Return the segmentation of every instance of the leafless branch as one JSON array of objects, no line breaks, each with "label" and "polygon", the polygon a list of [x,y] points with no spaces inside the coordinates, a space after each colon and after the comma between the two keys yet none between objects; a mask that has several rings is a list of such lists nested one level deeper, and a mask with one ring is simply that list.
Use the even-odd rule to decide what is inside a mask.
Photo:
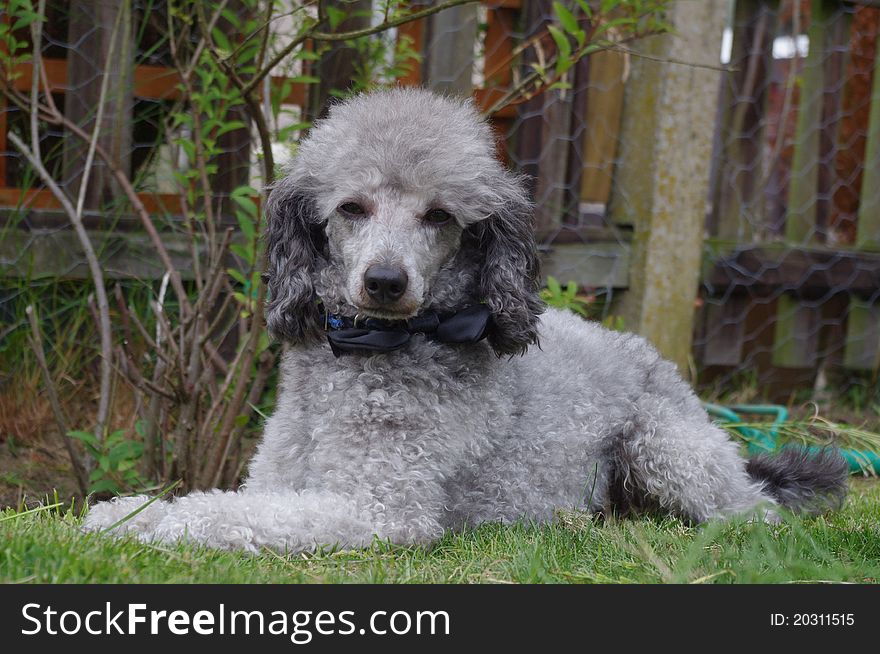
[{"label": "leafless branch", "polygon": [[68,453],[80,492],[85,496],[88,492],[88,480],[81,460],[69,436],[67,423],[45,356],[43,342],[36,313],[33,306],[28,305],[25,310],[30,324],[32,345],[43,379],[46,391],[55,419],[60,436]]}]

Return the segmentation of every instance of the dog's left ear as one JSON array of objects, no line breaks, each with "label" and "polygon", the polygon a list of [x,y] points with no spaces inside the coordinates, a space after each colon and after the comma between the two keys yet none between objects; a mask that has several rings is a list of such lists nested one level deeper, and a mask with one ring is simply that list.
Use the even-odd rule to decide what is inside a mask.
[{"label": "dog's left ear", "polygon": [[493,319],[487,339],[498,356],[524,354],[529,345],[538,343],[537,322],[545,307],[539,295],[539,261],[533,227],[532,208],[519,181],[505,173],[502,182],[494,186],[502,197],[495,212],[486,219],[474,224],[469,230],[482,252],[479,289],[481,297],[491,309]]}]

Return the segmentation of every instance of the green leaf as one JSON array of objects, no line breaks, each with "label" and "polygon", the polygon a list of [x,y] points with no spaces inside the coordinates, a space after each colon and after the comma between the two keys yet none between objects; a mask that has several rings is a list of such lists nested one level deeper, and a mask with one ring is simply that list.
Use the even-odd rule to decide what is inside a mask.
[{"label": "green leaf", "polygon": [[227,37],[219,28],[215,27],[212,31],[212,37],[215,42],[219,47],[222,50],[226,52],[231,52],[233,49]]},{"label": "green leaf", "polygon": [[247,280],[243,274],[239,271],[233,268],[228,268],[226,273],[236,281],[244,286],[248,285],[247,284]]},{"label": "green leaf", "polygon": [[252,199],[246,195],[232,195],[232,199],[244,209],[247,214],[251,216],[258,216],[258,209],[256,204],[253,199]]},{"label": "green leaf", "polygon": [[302,49],[294,55],[294,59],[304,60],[311,61],[317,61],[321,59],[321,55],[318,53],[310,50]]},{"label": "green leaf", "polygon": [[557,296],[561,294],[561,287],[559,282],[556,278],[552,276],[548,276],[547,281],[547,287],[553,295],[557,295]]},{"label": "green leaf", "polygon": [[553,2],[553,9],[563,29],[570,34],[573,35],[580,29],[576,18],[569,9],[559,2]]},{"label": "green leaf", "polygon": [[577,0],[578,5],[582,10],[588,19],[592,17],[593,11],[590,5],[588,0]]},{"label": "green leaf", "polygon": [[339,25],[346,17],[346,12],[331,5],[327,5],[325,8],[331,31],[335,31]]},{"label": "green leaf", "polygon": [[295,83],[310,84],[315,84],[320,83],[321,79],[319,77],[308,75],[300,75],[289,78],[291,82]]},{"label": "green leaf", "polygon": [[255,230],[254,219],[243,212],[237,210],[235,213],[240,230],[248,241],[252,241],[255,237]]},{"label": "green leaf", "polygon": [[133,458],[125,460],[119,462],[116,468],[117,472],[125,472],[133,469],[137,464],[137,459]]},{"label": "green leaf", "polygon": [[568,82],[558,81],[546,87],[545,91],[558,90],[568,90],[573,88],[572,84]]},{"label": "green leaf", "polygon": [[122,490],[117,483],[110,479],[103,479],[92,484],[89,489],[90,493],[109,492],[114,494],[118,494],[122,492]]},{"label": "green leaf", "polygon": [[557,46],[558,54],[556,65],[556,74],[560,75],[570,68],[573,62],[570,61],[571,53],[571,43],[562,31],[550,24],[547,28]]},{"label": "green leaf", "polygon": [[254,259],[254,255],[253,248],[238,244],[232,244],[230,247],[230,251],[244,261],[248,263],[252,263]]},{"label": "green leaf", "polygon": [[228,121],[220,126],[217,131],[216,136],[217,137],[221,136],[226,133],[239,129],[245,128],[248,126],[242,121]]}]

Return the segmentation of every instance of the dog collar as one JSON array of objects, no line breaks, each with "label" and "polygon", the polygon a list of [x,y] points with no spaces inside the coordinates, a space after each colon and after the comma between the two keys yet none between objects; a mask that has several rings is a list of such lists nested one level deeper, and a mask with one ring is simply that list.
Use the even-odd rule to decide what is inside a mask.
[{"label": "dog collar", "polygon": [[406,345],[414,334],[425,334],[429,339],[448,344],[476,343],[486,337],[491,316],[488,306],[479,304],[467,307],[457,312],[441,314],[430,310],[404,321],[390,321],[374,318],[356,316],[352,318],[322,311],[321,320],[333,353],[337,357],[352,353],[368,354],[394,351]]}]

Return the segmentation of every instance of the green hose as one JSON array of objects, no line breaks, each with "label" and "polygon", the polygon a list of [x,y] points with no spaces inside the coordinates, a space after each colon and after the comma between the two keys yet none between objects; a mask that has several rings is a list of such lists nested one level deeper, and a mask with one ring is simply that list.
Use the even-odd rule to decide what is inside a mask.
[{"label": "green hose", "polygon": [[[785,407],[777,405],[736,405],[729,407],[704,402],[704,407],[710,415],[724,422],[736,425],[744,422],[739,414],[764,415],[773,416],[773,421],[767,423],[767,428],[759,429],[752,426],[736,426],[732,427],[747,441],[749,455],[755,455],[779,450],[778,429],[788,418],[788,411]],[[845,448],[837,448],[847,462],[852,473],[867,473],[880,474],[880,454],[874,451]],[[818,452],[824,448],[816,446],[798,446],[794,447],[806,447],[809,452]]]}]

